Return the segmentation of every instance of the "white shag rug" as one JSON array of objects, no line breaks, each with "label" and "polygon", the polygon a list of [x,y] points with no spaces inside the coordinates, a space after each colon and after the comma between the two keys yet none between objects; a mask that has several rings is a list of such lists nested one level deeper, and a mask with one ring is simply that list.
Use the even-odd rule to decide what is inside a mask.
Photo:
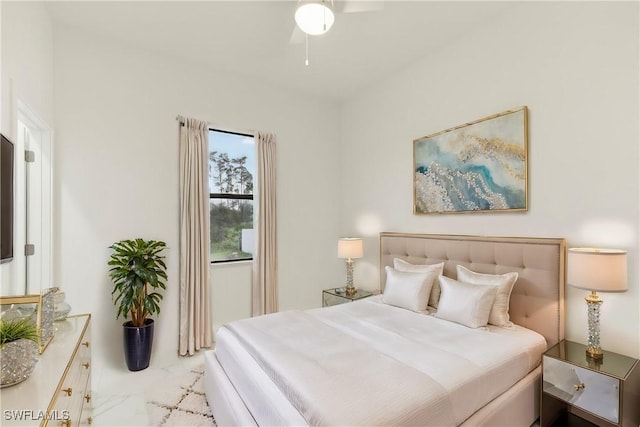
[{"label": "white shag rug", "polygon": [[164,386],[150,394],[147,400],[147,408],[150,424],[157,427],[200,426],[217,426],[206,399],[203,382],[204,372],[204,364],[186,373],[176,374],[167,378]]}]

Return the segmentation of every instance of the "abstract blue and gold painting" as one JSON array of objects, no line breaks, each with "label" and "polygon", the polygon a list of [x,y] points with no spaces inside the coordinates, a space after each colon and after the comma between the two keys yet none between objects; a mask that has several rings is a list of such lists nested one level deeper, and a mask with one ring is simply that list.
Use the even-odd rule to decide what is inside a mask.
[{"label": "abstract blue and gold painting", "polygon": [[527,106],[504,112],[418,139],[414,141],[414,214],[442,213],[520,211],[527,211]]}]

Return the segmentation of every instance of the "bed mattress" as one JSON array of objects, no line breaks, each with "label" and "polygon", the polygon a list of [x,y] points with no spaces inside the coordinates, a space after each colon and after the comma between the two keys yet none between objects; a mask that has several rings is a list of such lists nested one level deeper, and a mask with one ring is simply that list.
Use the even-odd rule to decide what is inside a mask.
[{"label": "bed mattress", "polygon": [[379,425],[384,424],[403,425],[460,425],[472,414],[515,384],[537,366],[546,347],[545,339],[535,332],[515,325],[509,328],[492,327],[472,329],[425,314],[416,313],[381,303],[379,296],[360,301],[321,309],[285,312],[234,322],[218,330],[216,341],[216,358],[257,423],[261,425]]}]

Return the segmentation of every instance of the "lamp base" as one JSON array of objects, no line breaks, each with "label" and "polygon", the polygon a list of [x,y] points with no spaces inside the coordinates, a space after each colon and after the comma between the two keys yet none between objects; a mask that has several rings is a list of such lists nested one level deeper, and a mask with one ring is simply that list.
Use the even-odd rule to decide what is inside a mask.
[{"label": "lamp base", "polygon": [[355,295],[356,294],[356,290],[353,284],[353,259],[349,258],[348,257],[345,261],[346,263],[347,275],[346,288],[345,286],[346,293],[345,291],[346,296],[351,297]]},{"label": "lamp base", "polygon": [[602,301],[594,290],[585,299],[588,310],[588,339],[586,353],[588,358],[596,360],[603,360],[603,353],[600,344],[600,308],[602,304]]},{"label": "lamp base", "polygon": [[586,352],[585,352],[587,357],[591,359],[600,360],[604,359],[603,358],[603,353],[601,348],[599,347],[587,347]]}]

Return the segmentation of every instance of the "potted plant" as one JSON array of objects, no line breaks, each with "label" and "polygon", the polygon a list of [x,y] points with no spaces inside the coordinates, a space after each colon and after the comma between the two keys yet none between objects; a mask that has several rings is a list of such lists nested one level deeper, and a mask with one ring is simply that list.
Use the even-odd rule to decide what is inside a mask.
[{"label": "potted plant", "polygon": [[38,339],[37,326],[30,321],[27,317],[22,319],[8,320],[2,319],[0,322],[0,349],[1,371],[1,387],[5,387],[20,383],[28,378],[31,374],[37,361],[38,351]]},{"label": "potted plant", "polygon": [[124,334],[125,357],[129,371],[138,371],[148,368],[150,360],[154,328],[154,320],[148,317],[160,312],[159,302],[164,298],[157,290],[166,288],[165,282],[167,278],[164,257],[160,254],[166,247],[165,242],[138,238],[134,240],[124,240],[114,243],[109,247],[113,250],[109,262],[109,275],[114,285],[112,293],[113,301],[117,308],[117,317],[130,318],[123,324]]}]

